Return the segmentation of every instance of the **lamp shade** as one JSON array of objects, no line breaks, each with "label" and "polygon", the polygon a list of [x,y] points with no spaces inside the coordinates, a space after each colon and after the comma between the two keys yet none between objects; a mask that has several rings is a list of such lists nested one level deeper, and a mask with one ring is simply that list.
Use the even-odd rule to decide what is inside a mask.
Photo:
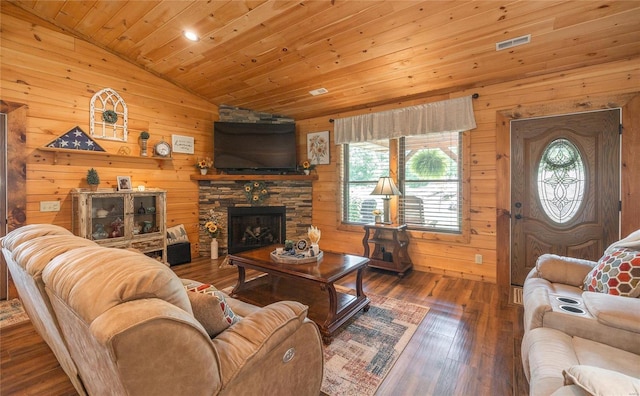
[{"label": "lamp shade", "polygon": [[396,195],[401,195],[401,193],[398,189],[393,181],[390,177],[380,177],[379,181],[374,189],[371,193],[371,195],[383,195],[387,196]]}]

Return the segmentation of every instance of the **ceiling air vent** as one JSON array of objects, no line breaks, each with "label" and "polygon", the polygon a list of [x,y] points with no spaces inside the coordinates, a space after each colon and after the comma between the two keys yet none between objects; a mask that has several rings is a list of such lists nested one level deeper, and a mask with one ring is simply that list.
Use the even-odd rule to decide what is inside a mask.
[{"label": "ceiling air vent", "polygon": [[312,95],[315,96],[316,96],[328,93],[329,91],[325,88],[319,88],[308,92]]},{"label": "ceiling air vent", "polygon": [[515,38],[496,43],[496,51],[498,51],[506,49],[513,47],[530,43],[531,39],[531,35],[529,33],[528,35],[522,36]]}]

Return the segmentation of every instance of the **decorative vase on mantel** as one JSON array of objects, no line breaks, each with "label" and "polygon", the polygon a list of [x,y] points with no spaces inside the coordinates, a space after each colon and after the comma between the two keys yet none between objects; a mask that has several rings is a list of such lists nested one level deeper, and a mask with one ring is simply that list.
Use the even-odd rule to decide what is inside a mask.
[{"label": "decorative vase on mantel", "polygon": [[212,238],[211,243],[211,259],[218,259],[218,242],[216,238]]},{"label": "decorative vase on mantel", "polygon": [[200,169],[201,175],[206,175],[208,171],[208,168],[202,168]]}]

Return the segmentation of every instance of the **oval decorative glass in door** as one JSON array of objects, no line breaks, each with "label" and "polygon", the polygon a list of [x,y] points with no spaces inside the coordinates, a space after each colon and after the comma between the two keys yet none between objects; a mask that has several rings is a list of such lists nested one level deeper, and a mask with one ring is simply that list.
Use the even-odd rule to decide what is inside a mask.
[{"label": "oval decorative glass in door", "polygon": [[552,221],[562,224],[569,222],[575,215],[583,202],[585,189],[585,172],[584,163],[579,149],[570,141],[564,138],[559,138],[549,143],[542,153],[537,174],[538,198],[544,211]]}]

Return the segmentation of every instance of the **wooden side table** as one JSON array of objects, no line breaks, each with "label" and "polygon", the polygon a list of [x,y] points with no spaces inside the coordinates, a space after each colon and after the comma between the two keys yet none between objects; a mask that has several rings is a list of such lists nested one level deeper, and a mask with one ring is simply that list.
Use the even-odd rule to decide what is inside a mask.
[{"label": "wooden side table", "polygon": [[[406,224],[401,225],[397,224],[364,224],[365,234],[363,240],[364,256],[370,258],[369,267],[382,269],[397,272],[400,277],[403,277],[405,273],[413,267],[412,261],[408,254],[409,237]],[[370,249],[370,244],[375,245],[372,253]]]}]

